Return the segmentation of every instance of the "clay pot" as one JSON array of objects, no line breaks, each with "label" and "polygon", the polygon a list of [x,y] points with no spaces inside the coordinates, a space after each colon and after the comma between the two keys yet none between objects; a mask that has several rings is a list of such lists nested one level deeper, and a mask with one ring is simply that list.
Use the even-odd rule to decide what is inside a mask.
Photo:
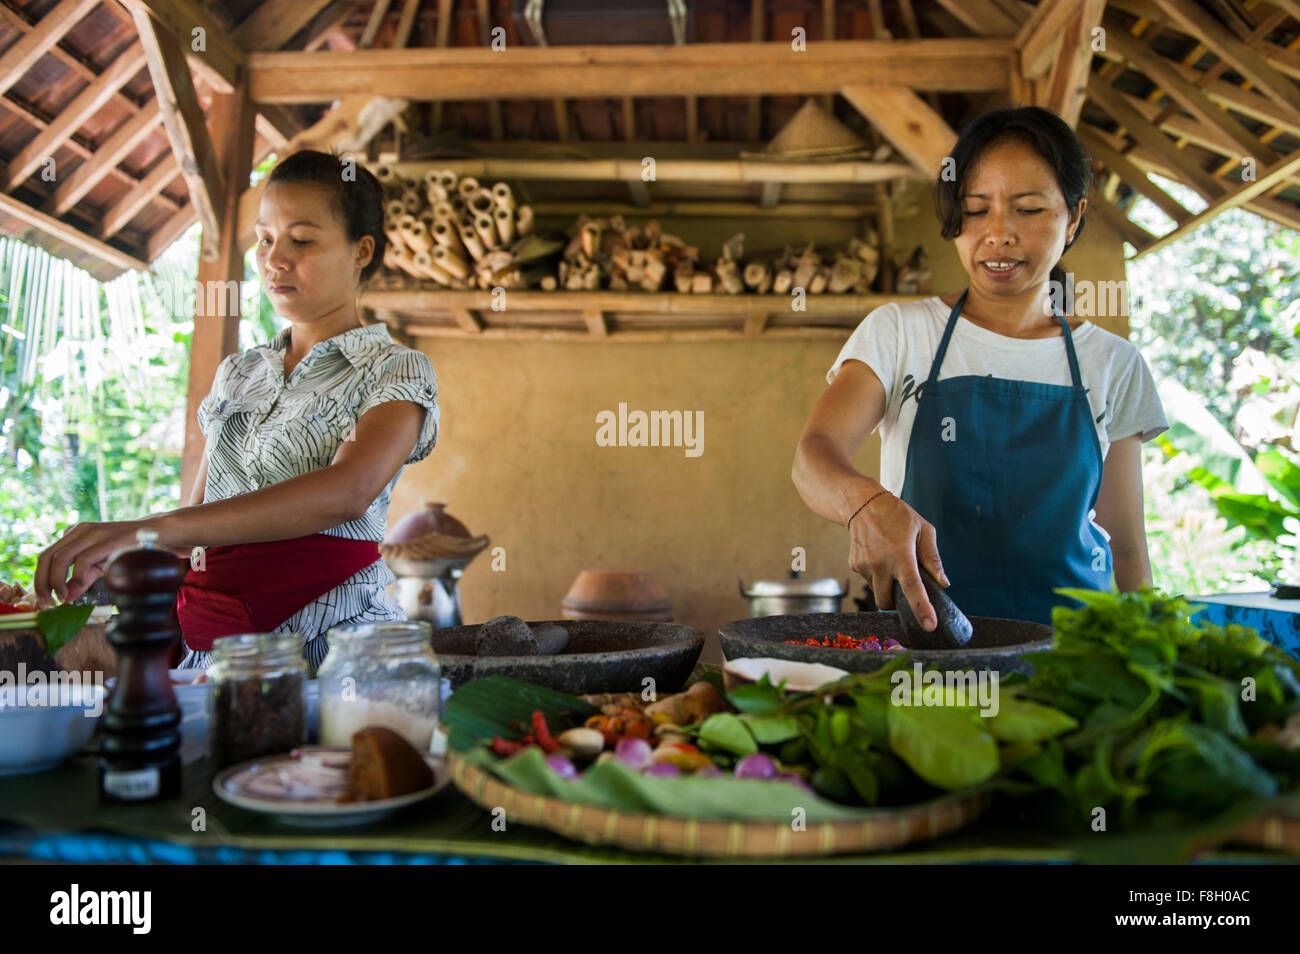
[{"label": "clay pot", "polygon": [[584,570],[577,577],[562,602],[563,617],[569,619],[641,620],[672,621],[672,605],[664,586],[649,572],[603,570]]},{"label": "clay pot", "polygon": [[465,525],[445,511],[446,504],[439,502],[426,502],[424,509],[415,511],[406,515],[391,527],[384,541],[391,544],[409,543],[429,533],[433,532],[449,536],[468,538],[473,536]]}]

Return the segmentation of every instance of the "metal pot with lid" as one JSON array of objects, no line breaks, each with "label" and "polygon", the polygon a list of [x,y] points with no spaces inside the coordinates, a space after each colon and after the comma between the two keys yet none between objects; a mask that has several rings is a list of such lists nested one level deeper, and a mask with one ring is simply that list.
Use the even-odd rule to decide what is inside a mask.
[{"label": "metal pot with lid", "polygon": [[738,581],[740,593],[750,604],[750,618],[779,615],[797,615],[813,613],[837,613],[841,611],[841,603],[848,591],[848,581],[841,582],[833,578],[803,578],[798,570],[791,570],[787,579],[755,581],[748,589],[742,580]]}]

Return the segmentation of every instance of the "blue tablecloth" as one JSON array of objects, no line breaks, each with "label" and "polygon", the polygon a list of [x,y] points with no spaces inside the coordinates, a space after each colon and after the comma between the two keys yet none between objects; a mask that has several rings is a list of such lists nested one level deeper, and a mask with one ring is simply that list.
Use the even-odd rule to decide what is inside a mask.
[{"label": "blue tablecloth", "polygon": [[1204,604],[1205,608],[1197,618],[1221,625],[1236,623],[1255,628],[1261,636],[1300,659],[1300,600],[1277,600],[1266,592],[1212,595],[1188,597],[1189,603]]}]

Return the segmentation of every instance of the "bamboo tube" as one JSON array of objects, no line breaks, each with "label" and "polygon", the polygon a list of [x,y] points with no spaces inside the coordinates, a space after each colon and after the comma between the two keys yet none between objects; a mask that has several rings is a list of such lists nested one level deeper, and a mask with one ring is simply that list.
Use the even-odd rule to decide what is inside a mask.
[{"label": "bamboo tube", "polygon": [[515,227],[514,216],[510,209],[500,206],[496,206],[493,216],[497,231],[503,244],[509,245],[515,240]]},{"label": "bamboo tube", "polygon": [[402,199],[403,205],[407,212],[411,214],[418,213],[424,205],[423,201],[419,194],[413,190],[405,190],[402,195]]},{"label": "bamboo tube", "polygon": [[456,191],[464,200],[468,200],[471,196],[479,190],[480,184],[476,178],[469,176],[460,179],[456,186]]},{"label": "bamboo tube", "polygon": [[412,215],[404,213],[396,219],[396,226],[401,230],[410,229],[418,220]]},{"label": "bamboo tube", "polygon": [[778,271],[773,278],[772,291],[777,294],[786,294],[792,286],[793,282],[793,272],[787,268],[783,268]]},{"label": "bamboo tube", "polygon": [[495,206],[492,194],[488,189],[480,189],[472,195],[465,198],[468,206],[472,210],[476,217],[480,215],[490,214]]},{"label": "bamboo tube", "polygon": [[466,199],[457,192],[450,194],[449,202],[458,215],[466,209]]},{"label": "bamboo tube", "polygon": [[432,209],[436,218],[455,221],[457,214],[455,207],[448,201],[444,200],[435,204]]},{"label": "bamboo tube", "polygon": [[422,252],[414,256],[415,267],[431,278],[445,285],[452,285],[455,280],[453,276],[436,264],[428,253]]},{"label": "bamboo tube", "polygon": [[474,221],[475,230],[479,236],[485,248],[490,249],[495,249],[499,243],[494,223],[490,217],[485,214],[476,217]]},{"label": "bamboo tube", "polygon": [[460,236],[459,230],[454,223],[444,219],[436,219],[430,231],[431,236],[437,244],[451,249],[459,253],[465,249]]},{"label": "bamboo tube", "polygon": [[448,197],[447,191],[440,185],[435,183],[431,185],[427,185],[424,191],[428,202],[432,206],[440,202],[446,201]]},{"label": "bamboo tube", "polygon": [[434,263],[445,271],[457,278],[466,278],[470,271],[468,263],[458,254],[446,246],[436,245],[432,248],[431,256]]},{"label": "bamboo tube", "polygon": [[456,173],[448,169],[435,170],[438,183],[446,189],[449,193],[456,189],[458,177]]},{"label": "bamboo tube", "polygon": [[828,281],[830,270],[823,266],[817,269],[810,280],[807,291],[811,294],[819,294],[825,291]]},{"label": "bamboo tube", "polygon": [[519,205],[516,210],[516,231],[519,236],[527,235],[532,231],[534,220],[534,215],[532,207],[528,205]]},{"label": "bamboo tube", "polygon": [[751,288],[758,288],[763,284],[765,277],[770,283],[771,275],[771,268],[764,262],[755,261],[747,264],[742,275],[746,285]]},{"label": "bamboo tube", "polygon": [[[389,248],[393,248],[399,251],[407,251],[407,246],[405,240],[400,231],[395,225],[390,225],[385,228],[385,233],[389,242]],[[385,264],[387,264],[387,254],[385,257]]]},{"label": "bamboo tube", "polygon": [[552,275],[547,275],[540,280],[540,289],[547,291],[553,291],[557,289],[558,283],[556,276]]},{"label": "bamboo tube", "polygon": [[712,292],[713,288],[712,275],[706,271],[697,272],[692,276],[691,289],[693,293],[707,294]]},{"label": "bamboo tube", "polygon": [[459,235],[466,250],[475,261],[481,259],[485,253],[485,248],[476,230],[469,226],[462,225],[459,229]]},{"label": "bamboo tube", "polygon": [[418,278],[431,277],[416,264],[415,257],[408,252],[390,249],[391,255],[386,251],[385,258],[385,264],[389,264],[390,258],[395,267],[400,268],[412,276]]},{"label": "bamboo tube", "polygon": [[436,218],[433,212],[428,209],[426,209],[418,214],[417,219],[425,225],[427,229],[431,230]]},{"label": "bamboo tube", "polygon": [[412,226],[402,232],[407,245],[417,254],[422,252],[427,253],[432,247],[433,241],[425,224],[417,220]]},{"label": "bamboo tube", "polygon": [[589,258],[594,258],[600,252],[601,236],[601,227],[593,221],[582,224],[580,231],[580,237],[582,252]]},{"label": "bamboo tube", "polygon": [[492,193],[496,204],[506,208],[513,212],[516,208],[516,201],[513,191],[508,183],[502,182],[497,182],[492,187]]},{"label": "bamboo tube", "polygon": [[398,218],[406,213],[406,207],[400,199],[392,199],[386,203],[386,215],[389,220],[395,222]]}]

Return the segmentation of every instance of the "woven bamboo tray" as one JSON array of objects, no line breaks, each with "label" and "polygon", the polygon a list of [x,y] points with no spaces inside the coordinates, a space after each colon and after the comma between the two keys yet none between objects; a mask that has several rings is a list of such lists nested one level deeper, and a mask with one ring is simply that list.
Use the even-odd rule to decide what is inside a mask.
[{"label": "woven bamboo tray", "polygon": [[453,782],[467,797],[485,809],[504,808],[507,817],[593,846],[616,846],[631,850],[686,856],[723,858],[819,856],[886,851],[952,833],[978,818],[991,801],[988,793],[947,796],[915,807],[879,810],[863,820],[810,823],[805,831],[794,831],[789,823],[737,822],[678,818],[645,814],[631,814],[529,793],[514,788],[453,754],[449,758]]}]

